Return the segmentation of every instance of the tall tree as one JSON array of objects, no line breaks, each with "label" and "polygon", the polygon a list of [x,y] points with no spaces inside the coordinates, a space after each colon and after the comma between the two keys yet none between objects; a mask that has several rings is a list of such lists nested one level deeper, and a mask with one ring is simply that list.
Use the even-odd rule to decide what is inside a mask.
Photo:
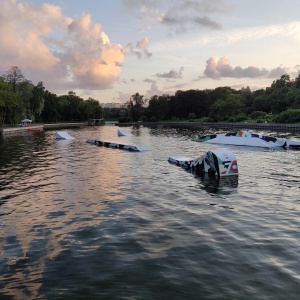
[{"label": "tall tree", "polygon": [[156,120],[162,120],[167,119],[169,114],[168,108],[168,104],[169,96],[167,95],[163,95],[161,96],[153,95],[149,101],[149,105],[147,109],[148,114],[149,115],[151,120],[151,117],[155,117]]},{"label": "tall tree", "polygon": [[210,115],[211,118],[215,121],[225,121],[230,117],[236,116],[241,113],[242,113],[244,106],[243,102],[242,101],[242,97],[239,95],[229,95],[225,100],[221,99],[215,101],[211,108]]},{"label": "tall tree", "polygon": [[58,100],[58,96],[57,95],[52,93],[47,90],[44,93],[44,99],[45,99],[43,111],[42,110],[41,116],[40,116],[43,122],[55,122],[59,120],[63,120],[62,116],[60,116],[59,111],[59,106],[60,104]]},{"label": "tall tree", "polygon": [[0,126],[3,126],[6,117],[6,113],[10,110],[12,111],[18,106],[17,95],[18,94],[13,93],[11,84],[5,82],[3,78],[0,78]]},{"label": "tall tree", "polygon": [[45,89],[43,85],[43,82],[39,82],[33,89],[32,93],[32,97],[30,99],[30,103],[31,119],[35,120],[39,118],[41,114],[44,107],[44,101],[45,103],[44,96],[44,91]]},{"label": "tall tree", "polygon": [[146,101],[148,100],[144,99],[144,96],[139,94],[140,93],[137,93],[133,95],[132,96],[128,102],[127,101],[127,106],[129,110],[131,117],[134,122],[137,122],[141,116],[141,114],[143,106],[144,105],[148,102]]},{"label": "tall tree", "polygon": [[22,118],[30,118],[32,117],[31,108],[31,103],[30,103],[33,96],[34,85],[33,85],[31,81],[27,80],[23,80],[25,81],[20,82],[17,87],[19,97],[20,109],[20,113]]},{"label": "tall tree", "polygon": [[6,75],[3,76],[6,81],[12,84],[13,92],[16,93],[18,84],[26,80],[23,74],[20,69],[16,66],[12,66],[10,70],[6,71]]}]

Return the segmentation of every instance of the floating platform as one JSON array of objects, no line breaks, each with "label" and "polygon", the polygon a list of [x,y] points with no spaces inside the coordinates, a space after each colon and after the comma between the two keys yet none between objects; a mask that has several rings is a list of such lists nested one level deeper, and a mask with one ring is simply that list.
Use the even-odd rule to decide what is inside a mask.
[{"label": "floating platform", "polygon": [[242,131],[238,132],[223,134],[215,134],[198,137],[192,140],[199,142],[203,142],[213,144],[237,145],[238,146],[263,147],[261,148],[284,148],[286,145],[285,140],[270,137],[262,136],[250,132]]},{"label": "floating platform", "polygon": [[202,142],[213,144],[221,144],[243,146],[257,147],[268,148],[276,148],[287,149],[300,150],[300,142],[287,139],[283,138],[278,138],[270,136],[264,135],[259,134],[246,131],[241,131],[237,132],[232,132],[224,134],[216,134],[201,136],[196,137],[193,141]]},{"label": "floating platform", "polygon": [[206,153],[200,157],[195,159],[190,158],[185,156],[173,156],[168,159],[169,162],[185,168],[185,169],[190,170],[196,173],[196,174],[207,173],[209,176],[218,178],[226,176],[234,175],[238,175],[238,167],[236,158],[234,154],[230,151],[226,149],[220,149],[216,150],[211,150]]},{"label": "floating platform", "polygon": [[130,145],[116,142],[106,141],[102,141],[93,139],[89,139],[85,142],[92,144],[94,144],[98,146],[102,146],[106,147],[119,149],[124,150],[132,151],[136,152],[149,151],[150,149],[149,147],[140,145]]},{"label": "floating platform", "polygon": [[56,131],[56,136],[55,136],[57,140],[70,140],[75,138],[68,134],[66,131],[58,131],[57,133]]},{"label": "floating platform", "polygon": [[125,129],[119,129],[118,132],[118,136],[130,136],[131,135],[129,131]]}]

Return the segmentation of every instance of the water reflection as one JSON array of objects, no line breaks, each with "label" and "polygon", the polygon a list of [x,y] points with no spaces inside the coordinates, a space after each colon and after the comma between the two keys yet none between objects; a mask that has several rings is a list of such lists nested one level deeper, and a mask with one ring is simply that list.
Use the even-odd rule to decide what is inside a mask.
[{"label": "water reflection", "polygon": [[210,178],[207,174],[197,175],[167,163],[166,157],[179,153],[192,157],[197,153],[201,154],[216,146],[192,142],[185,131],[140,128],[135,130],[125,143],[151,146],[151,152],[134,153],[101,147],[85,143],[90,138],[109,140],[117,136],[117,128],[112,126],[101,126],[69,131],[77,140],[70,142],[59,142],[54,140],[55,132],[48,132],[44,134],[4,138],[4,144],[0,148],[0,201],[5,201],[0,207],[0,299],[236,299],[298,299],[300,294],[299,273],[299,226],[300,214],[298,166],[300,162],[299,153],[276,151],[256,151],[245,148],[234,148],[239,161],[239,176],[229,176],[218,179]]},{"label": "water reflection", "polygon": [[235,192],[238,186],[238,175],[229,176],[217,178],[208,176],[208,174],[200,175],[200,176],[195,174],[195,177],[199,179],[200,183],[200,188],[206,191],[210,194],[219,195],[228,195]]}]

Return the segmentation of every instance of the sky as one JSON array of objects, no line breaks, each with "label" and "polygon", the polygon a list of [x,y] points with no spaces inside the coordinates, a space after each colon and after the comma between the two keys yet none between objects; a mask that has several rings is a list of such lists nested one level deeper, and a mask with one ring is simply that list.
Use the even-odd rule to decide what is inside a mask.
[{"label": "sky", "polygon": [[289,74],[293,80],[300,72],[300,0],[108,0],[0,0],[0,76],[5,74],[13,66],[17,66],[28,80],[35,84],[42,81],[47,90],[58,95],[74,91],[79,96],[86,100],[90,97],[102,103],[126,103],[136,92],[148,99],[155,95],[169,94],[173,95],[179,90],[197,89],[202,90],[228,86],[238,90],[245,87],[255,90],[269,86],[283,74]]}]

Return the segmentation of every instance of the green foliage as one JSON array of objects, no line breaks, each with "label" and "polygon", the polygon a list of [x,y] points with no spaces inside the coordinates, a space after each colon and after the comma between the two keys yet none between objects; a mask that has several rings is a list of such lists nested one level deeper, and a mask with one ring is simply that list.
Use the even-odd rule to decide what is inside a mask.
[{"label": "green foliage", "polygon": [[[3,126],[6,117],[8,112],[12,113],[18,106],[18,94],[14,93],[11,84],[5,82],[3,78],[0,78],[0,126]],[[14,121],[10,122],[13,123],[13,122]]]},{"label": "green foliage", "polygon": [[199,118],[198,122],[213,122],[213,119],[209,117],[204,117],[200,119]]},{"label": "green foliage", "polygon": [[253,119],[264,118],[267,114],[266,112],[260,111],[254,111],[254,112],[250,114],[250,117]]},{"label": "green foliage", "polygon": [[6,73],[7,74],[2,77],[6,80],[5,81],[10,83],[11,84],[13,93],[15,93],[18,91],[18,87],[23,81],[27,81],[26,80],[23,74],[20,69],[16,66],[12,66]]},{"label": "green foliage", "polygon": [[41,114],[44,108],[45,99],[44,98],[44,89],[45,89],[42,82],[39,82],[33,89],[32,93],[32,97],[29,99],[30,107],[30,117],[33,121],[38,120],[39,120]]},{"label": "green foliage", "polygon": [[300,121],[300,109],[287,109],[289,110],[280,113],[274,118],[274,122],[279,123],[299,123]]},{"label": "green foliage", "polygon": [[196,118],[196,114],[195,113],[191,113],[188,115],[188,119],[191,120],[195,120]]},{"label": "green foliage", "polygon": [[78,96],[72,91],[65,95],[58,96],[46,90],[41,81],[35,86],[32,82],[26,79],[19,68],[13,65],[0,80],[0,126],[3,124],[20,122],[21,118],[27,117],[37,121],[49,122],[66,121],[85,121],[100,118],[119,119],[119,122],[141,121],[180,120],[185,120],[205,122],[221,121],[238,122],[269,122],[292,123],[300,122],[299,118],[300,102],[300,74],[293,80],[286,74],[274,81],[269,88],[252,91],[248,87],[237,90],[228,87],[218,87],[214,89],[201,90],[193,89],[185,91],[178,90],[173,97],[167,94],[153,96],[148,100],[138,93],[134,94],[127,103],[127,108],[102,108],[97,100],[90,98],[85,100]]},{"label": "green foliage", "polygon": [[229,117],[234,117],[237,115],[242,113],[242,110],[244,106],[240,95],[232,94],[225,99],[220,99],[214,102],[214,103],[211,108],[211,110],[209,116],[215,121],[227,121]]},{"label": "green foliage", "polygon": [[240,114],[235,116],[229,117],[227,121],[230,122],[241,122],[247,120],[247,116],[243,114]]}]

